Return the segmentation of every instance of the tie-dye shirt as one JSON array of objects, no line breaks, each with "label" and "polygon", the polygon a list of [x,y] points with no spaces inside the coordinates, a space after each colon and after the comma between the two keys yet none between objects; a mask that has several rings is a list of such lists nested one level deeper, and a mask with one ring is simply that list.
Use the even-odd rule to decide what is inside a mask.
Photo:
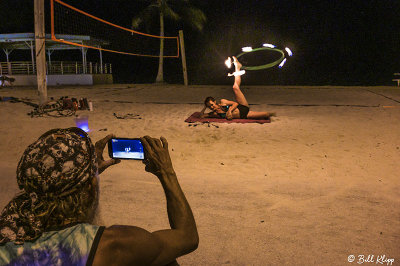
[{"label": "tie-dye shirt", "polygon": [[14,242],[9,242],[0,246],[0,265],[41,265],[39,266],[48,265],[91,265],[102,233],[105,227],[87,224],[79,224],[59,231],[54,231],[44,232],[35,242],[26,242],[22,245],[15,245]]}]

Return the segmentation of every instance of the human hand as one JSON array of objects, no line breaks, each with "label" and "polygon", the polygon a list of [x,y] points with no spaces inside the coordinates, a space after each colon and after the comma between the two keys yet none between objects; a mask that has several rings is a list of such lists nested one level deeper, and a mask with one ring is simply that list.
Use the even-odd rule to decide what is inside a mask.
[{"label": "human hand", "polygon": [[226,119],[228,120],[232,120],[233,118],[232,112],[228,111],[226,114]]},{"label": "human hand", "polygon": [[101,173],[107,168],[112,165],[117,164],[121,162],[121,160],[114,159],[110,159],[106,161],[104,160],[103,156],[103,152],[106,145],[110,139],[115,138],[115,135],[111,134],[109,134],[104,138],[96,142],[95,145],[96,160],[98,165],[98,171],[99,175]]},{"label": "human hand", "polygon": [[145,170],[158,176],[163,173],[174,173],[174,171],[168,149],[168,144],[167,140],[163,137],[159,139],[155,138],[152,138],[148,136],[143,136],[145,137],[140,138],[145,150],[145,154],[146,158],[143,163],[147,164],[146,165]]}]

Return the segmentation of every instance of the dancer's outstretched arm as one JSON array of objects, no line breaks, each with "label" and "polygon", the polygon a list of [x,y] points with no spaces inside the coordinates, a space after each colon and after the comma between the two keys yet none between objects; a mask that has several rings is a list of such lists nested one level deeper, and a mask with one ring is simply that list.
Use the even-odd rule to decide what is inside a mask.
[{"label": "dancer's outstretched arm", "polygon": [[205,113],[205,111],[207,108],[208,107],[204,107],[200,112],[200,118],[218,118],[218,115],[214,112]]},{"label": "dancer's outstretched arm", "polygon": [[204,113],[207,108],[205,105],[201,111],[200,110],[201,115],[204,115]]},{"label": "dancer's outstretched arm", "polygon": [[229,107],[229,108],[226,113],[226,117],[229,121],[230,120],[233,118],[232,113],[237,107],[239,104],[236,102],[224,99],[222,99],[221,102],[221,104],[226,105],[230,106]]}]

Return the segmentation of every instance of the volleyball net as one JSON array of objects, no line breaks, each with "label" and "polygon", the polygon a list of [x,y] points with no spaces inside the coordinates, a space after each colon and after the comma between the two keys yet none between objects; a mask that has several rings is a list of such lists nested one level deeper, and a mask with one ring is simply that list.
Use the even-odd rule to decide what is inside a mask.
[{"label": "volleyball net", "polygon": [[[148,57],[159,57],[160,53],[160,41],[163,40],[164,50],[163,58],[175,58],[179,57],[179,36],[170,37],[153,35],[144,33],[123,27],[94,16],[76,8],[59,0],[50,0],[51,16],[51,39],[60,43],[94,49],[121,54]],[[73,36],[79,35],[79,41],[74,41],[70,39],[66,40],[68,38],[63,39],[64,35]]]}]

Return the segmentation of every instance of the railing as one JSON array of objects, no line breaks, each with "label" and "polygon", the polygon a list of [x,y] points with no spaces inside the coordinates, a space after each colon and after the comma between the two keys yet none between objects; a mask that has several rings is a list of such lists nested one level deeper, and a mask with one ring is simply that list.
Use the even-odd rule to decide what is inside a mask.
[{"label": "railing", "polygon": [[[66,74],[112,74],[112,66],[110,63],[98,64],[100,63],[87,62],[86,65],[81,62],[61,61],[46,62],[46,68],[47,74],[59,74],[63,75]],[[0,75],[36,75],[36,65],[33,65],[31,61],[15,61],[13,62],[0,62]]]}]

